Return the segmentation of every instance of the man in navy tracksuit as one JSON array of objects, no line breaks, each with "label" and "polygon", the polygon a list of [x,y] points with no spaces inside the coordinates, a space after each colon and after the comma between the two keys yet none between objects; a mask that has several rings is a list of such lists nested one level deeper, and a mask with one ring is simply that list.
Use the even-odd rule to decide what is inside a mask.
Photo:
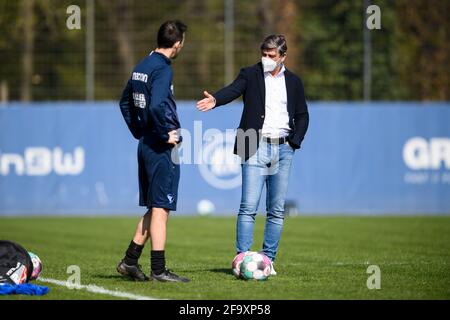
[{"label": "man in navy tracksuit", "polygon": [[180,174],[179,164],[176,160],[177,154],[177,145],[181,140],[177,132],[180,126],[173,94],[171,59],[175,59],[183,46],[185,34],[187,27],[178,20],[163,22],[158,32],[156,49],[136,66],[124,90],[120,103],[121,112],[133,136],[139,140],[138,151],[139,189],[140,194],[139,205],[147,207],[148,211],[139,222],[133,239],[130,244],[123,259],[117,267],[117,271],[123,275],[137,281],[144,281],[149,280],[137,263],[147,239],[151,239],[151,268],[150,279],[158,281],[188,282],[189,279],[176,275],[165,267],[165,249],[167,221],[170,210],[176,210],[177,192]]}]

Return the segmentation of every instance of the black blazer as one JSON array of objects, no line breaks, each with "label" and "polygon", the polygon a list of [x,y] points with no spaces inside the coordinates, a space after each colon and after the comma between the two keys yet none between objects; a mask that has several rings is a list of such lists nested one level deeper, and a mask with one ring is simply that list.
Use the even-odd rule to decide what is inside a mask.
[{"label": "black blazer", "polygon": [[[252,66],[241,69],[239,74],[233,83],[213,94],[216,101],[216,107],[226,104],[243,95],[244,105],[243,111],[237,134],[236,140],[234,148],[234,153],[239,155],[245,161],[255,153],[257,149],[265,116],[265,85],[263,69],[261,62]],[[289,144],[295,149],[299,149],[308,128],[309,120],[309,115],[307,105],[305,100],[303,84],[301,80],[298,76],[286,69],[285,72],[285,78],[287,94],[287,108],[289,116],[289,125],[292,131],[288,137]],[[247,134],[250,132],[256,132],[256,141],[252,141],[253,135]]]}]

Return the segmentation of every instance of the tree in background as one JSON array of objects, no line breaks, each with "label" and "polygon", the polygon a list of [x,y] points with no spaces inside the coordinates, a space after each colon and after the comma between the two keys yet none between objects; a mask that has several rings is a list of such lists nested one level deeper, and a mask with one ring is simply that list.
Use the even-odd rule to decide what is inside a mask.
[{"label": "tree in background", "polygon": [[432,0],[427,1],[413,0],[402,0],[396,2],[396,30],[397,36],[392,58],[395,62],[396,69],[400,86],[406,92],[406,99],[423,100],[450,100],[450,92],[450,1]]},{"label": "tree in background", "polygon": [[21,0],[21,11],[23,26],[23,32],[24,38],[23,38],[22,61],[22,68],[21,91],[21,101],[27,102],[32,100],[32,94],[31,85],[33,76],[34,48],[34,11],[33,13],[34,1],[32,0]]},{"label": "tree in background", "polygon": [[[321,0],[311,1],[289,0],[264,0],[258,1],[234,0],[234,75],[238,73],[240,67],[257,63],[260,58],[259,48],[261,40],[270,33],[284,33],[288,41],[287,67],[303,77],[308,100],[363,100],[363,27],[366,19],[362,0]],[[184,52],[173,65],[175,72],[174,86],[177,99],[199,99],[203,87],[213,91],[224,85],[224,0],[171,0],[159,1],[137,0],[95,0],[95,91],[97,100],[117,100],[133,66],[156,46],[156,33],[160,24],[166,19],[180,19],[189,26]],[[0,79],[1,93],[7,86],[11,100],[84,100],[86,92],[85,66],[86,60],[85,0],[78,2],[82,12],[82,30],[70,30],[66,29],[67,7],[74,2],[70,0],[24,0],[18,1],[0,0],[0,54],[1,58]],[[450,2],[437,0],[424,1],[418,0],[380,0],[376,3],[381,9],[381,30],[371,30],[372,56],[372,100],[450,100],[449,60],[450,45],[449,24]]]}]

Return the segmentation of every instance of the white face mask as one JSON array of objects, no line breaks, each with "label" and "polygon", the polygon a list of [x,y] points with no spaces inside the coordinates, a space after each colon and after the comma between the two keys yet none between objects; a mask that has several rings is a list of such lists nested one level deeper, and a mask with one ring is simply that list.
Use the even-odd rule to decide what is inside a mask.
[{"label": "white face mask", "polygon": [[281,63],[281,59],[278,63],[270,58],[264,57],[262,57],[261,60],[263,67],[264,72],[271,72],[275,70]]}]

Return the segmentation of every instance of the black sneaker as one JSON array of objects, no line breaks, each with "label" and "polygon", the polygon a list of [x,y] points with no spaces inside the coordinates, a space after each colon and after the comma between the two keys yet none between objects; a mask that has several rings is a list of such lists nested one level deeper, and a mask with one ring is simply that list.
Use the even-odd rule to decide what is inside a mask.
[{"label": "black sneaker", "polygon": [[172,272],[168,269],[167,268],[164,272],[158,275],[156,275],[152,270],[151,274],[151,278],[154,280],[162,282],[187,282],[191,281],[187,278],[183,277],[181,277]]},{"label": "black sneaker", "polygon": [[118,264],[117,269],[117,271],[121,274],[134,280],[135,281],[148,281],[149,279],[143,272],[140,265],[127,265],[123,260]]}]

